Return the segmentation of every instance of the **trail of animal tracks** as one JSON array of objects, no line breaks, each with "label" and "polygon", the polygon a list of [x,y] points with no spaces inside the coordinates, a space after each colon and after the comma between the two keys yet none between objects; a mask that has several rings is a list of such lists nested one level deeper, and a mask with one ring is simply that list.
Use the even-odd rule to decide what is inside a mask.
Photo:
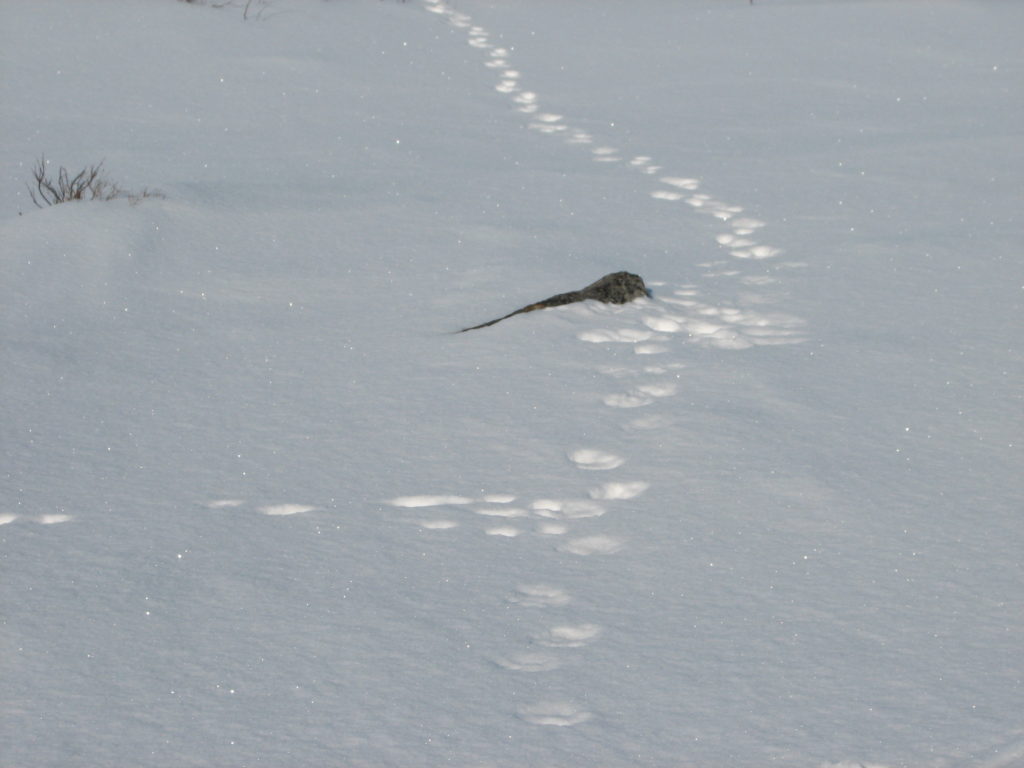
[{"label": "trail of animal tracks", "polygon": [[[1015,35],[1024,13],[1013,4],[728,2],[650,3],[453,0],[279,3],[248,22],[234,8],[153,2],[122,8],[43,1],[6,7],[0,151],[11,176],[0,188],[5,423],[0,598],[4,637],[1,763],[17,766],[324,765],[367,766],[912,766],[1008,768],[1021,758],[1021,694],[1020,349],[1020,146],[1006,128],[1024,117],[1010,93],[1024,61]],[[158,187],[166,198],[34,208],[23,191],[24,171],[42,151],[59,164],[104,162],[124,188]],[[624,305],[578,303],[522,314],[464,335],[450,332],[621,270],[642,274],[653,295]]]},{"label": "trail of animal tracks", "polygon": [[[716,305],[703,298],[697,284],[657,282],[658,296],[632,312],[608,314],[608,327],[586,328],[575,335],[584,343],[624,345],[634,352],[623,365],[593,365],[595,377],[608,377],[611,390],[593,405],[592,422],[617,423],[625,430],[657,430],[665,416],[635,416],[635,410],[676,395],[686,362],[672,350],[680,342],[736,351],[758,344],[797,344],[806,340],[802,319],[777,310],[766,310],[756,291],[777,281],[762,272],[749,275],[721,259],[701,266],[712,275],[730,277],[749,294],[734,305]],[[508,97],[508,105],[529,129],[560,143],[575,162],[592,161],[650,177],[649,199],[679,206],[710,217],[720,224],[714,241],[720,248],[704,243],[704,250],[720,255],[722,247],[736,261],[781,257],[781,250],[756,239],[766,222],[744,215],[743,207],[706,193],[699,179],[673,175],[648,154],[625,155],[620,148],[606,144],[546,103],[543,94],[531,89],[528,77],[513,54],[513,47],[443,0],[426,0],[426,8],[466,35],[466,44],[480,53],[480,64],[494,72],[494,91]],[[553,488],[560,498],[526,499],[523,507],[497,507],[482,500],[462,499],[468,511],[495,521],[484,525],[483,533],[500,538],[515,538],[526,534],[532,545],[548,552],[555,563],[564,555],[579,557],[614,555],[627,546],[628,538],[609,534],[593,518],[636,515],[638,507],[628,504],[651,486],[627,465],[626,457],[599,447],[567,448],[565,480]],[[585,707],[594,692],[570,682],[551,687],[563,698],[521,701],[515,712],[531,724],[563,727],[585,724],[595,716]],[[582,610],[583,624],[539,628],[515,653],[495,660],[501,668],[515,672],[548,673],[566,663],[565,655],[531,652],[538,638],[558,633],[579,639],[571,647],[582,648],[603,629]],[[582,587],[592,594],[574,595],[552,583],[519,583],[507,598],[515,609],[563,609],[575,599],[600,603],[600,589]],[[424,529],[450,531],[459,524],[458,515],[438,518],[437,510],[452,510],[452,497],[439,496],[425,508],[418,522]],[[616,480],[593,486],[579,498],[580,471],[615,472]],[[419,506],[428,496],[391,499],[395,507]],[[523,492],[511,485],[506,497],[510,506]],[[618,418],[601,411],[608,408],[624,410]],[[566,621],[557,611],[549,621]],[[802,264],[786,263],[785,268],[800,268]]]}]

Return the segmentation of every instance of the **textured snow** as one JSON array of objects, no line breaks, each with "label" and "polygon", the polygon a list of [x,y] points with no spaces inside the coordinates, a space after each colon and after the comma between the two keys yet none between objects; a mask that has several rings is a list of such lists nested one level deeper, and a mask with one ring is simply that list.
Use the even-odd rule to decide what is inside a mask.
[{"label": "textured snow", "polygon": [[[162,0],[129,3],[7,0],[1,7],[0,353],[4,410],[0,510],[0,764],[14,768],[158,766],[731,766],[1007,768],[1024,764],[1024,519],[1022,313],[1024,5],[1004,2],[627,2],[290,0],[222,8]],[[39,155],[73,170],[102,160],[110,178],[128,190],[160,189],[167,197],[35,208],[24,187]],[[452,332],[622,269],[643,275],[654,295],[627,305],[576,304],[522,315],[465,335]]]}]

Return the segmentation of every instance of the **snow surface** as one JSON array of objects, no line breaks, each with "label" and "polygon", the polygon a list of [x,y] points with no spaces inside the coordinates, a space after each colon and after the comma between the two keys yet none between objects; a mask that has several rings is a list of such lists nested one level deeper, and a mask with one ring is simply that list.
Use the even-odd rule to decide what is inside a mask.
[{"label": "snow surface", "polygon": [[[1024,553],[1021,360],[1024,3],[978,2],[499,0],[289,0],[220,9],[166,0],[0,3],[2,423],[0,761],[4,768],[162,766],[1024,766]],[[167,198],[33,207],[24,185],[39,154],[73,169],[99,161],[125,189],[158,188]],[[522,315],[470,334],[449,333],[622,269],[643,274],[654,297],[621,307],[584,303]]]}]

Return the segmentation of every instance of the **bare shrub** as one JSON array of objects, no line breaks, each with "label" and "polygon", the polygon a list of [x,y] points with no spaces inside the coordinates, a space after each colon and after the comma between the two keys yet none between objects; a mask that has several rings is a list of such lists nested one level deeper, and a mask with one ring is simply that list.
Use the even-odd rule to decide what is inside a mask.
[{"label": "bare shrub", "polygon": [[96,165],[88,166],[73,176],[64,166],[60,167],[55,178],[48,174],[45,156],[41,156],[33,169],[34,189],[31,185],[27,185],[32,202],[40,208],[67,202],[85,200],[112,200],[118,198],[127,198],[134,204],[143,199],[153,197],[165,197],[161,192],[145,188],[139,193],[128,192],[106,178],[104,174],[102,161]]},{"label": "bare shrub", "polygon": [[243,20],[262,20],[264,16],[264,12],[270,7],[270,0],[179,0],[179,1],[197,5],[210,5],[215,8],[243,8]]}]

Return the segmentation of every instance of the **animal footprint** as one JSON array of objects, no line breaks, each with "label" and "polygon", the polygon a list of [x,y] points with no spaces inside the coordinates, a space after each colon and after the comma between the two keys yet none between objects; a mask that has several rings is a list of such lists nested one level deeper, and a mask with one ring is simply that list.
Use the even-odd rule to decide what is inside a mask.
[{"label": "animal footprint", "polygon": [[418,524],[421,528],[428,530],[446,530],[458,527],[458,522],[447,520],[441,520],[437,520],[419,521]]},{"label": "animal footprint", "polygon": [[[266,505],[258,508],[261,513],[270,516],[288,516],[306,513],[320,508],[311,505],[292,503],[282,503],[284,504]],[[239,499],[219,499],[205,502],[204,506],[212,510],[233,509],[243,506],[244,501]]]},{"label": "animal footprint", "polygon": [[635,343],[650,340],[653,334],[649,331],[625,328],[616,330],[598,329],[578,333],[577,339],[593,343]]},{"label": "animal footprint", "polygon": [[515,507],[483,507],[472,510],[476,513],[483,516],[509,518],[525,517],[529,514],[527,510]]},{"label": "animal footprint", "polygon": [[459,505],[472,503],[473,499],[452,495],[419,495],[417,496],[410,496],[398,497],[387,502],[388,504],[398,507],[411,508],[435,506],[448,505]]},{"label": "animal footprint", "polygon": [[754,241],[739,237],[734,234],[719,234],[715,239],[720,245],[732,247],[736,248],[749,246],[755,244]]},{"label": "animal footprint", "polygon": [[623,545],[622,540],[604,535],[593,535],[571,540],[558,547],[558,551],[583,556],[587,556],[595,554],[612,554],[620,550]]},{"label": "animal footprint", "polygon": [[636,393],[628,393],[624,394],[611,394],[604,397],[603,400],[604,404],[611,407],[624,408],[634,408],[646,406],[653,402],[652,398]]},{"label": "animal footprint", "polygon": [[649,483],[641,481],[634,481],[632,482],[614,482],[606,483],[590,491],[590,498],[604,500],[619,500],[635,498],[649,488]]},{"label": "animal footprint", "polygon": [[731,255],[737,258],[758,260],[772,258],[783,253],[781,249],[765,245],[759,245],[749,248],[742,248],[730,251]]},{"label": "animal footprint", "polygon": [[539,643],[546,646],[564,648],[584,646],[599,636],[602,630],[599,625],[588,623],[574,625],[561,625],[552,627],[543,634],[535,635],[534,639]]},{"label": "animal footprint", "polygon": [[519,585],[515,591],[507,597],[507,601],[527,607],[555,607],[567,604],[570,600],[569,594],[559,588],[541,584]]},{"label": "animal footprint", "polygon": [[676,385],[668,382],[659,383],[640,385],[635,388],[637,392],[659,398],[671,396],[676,393]]},{"label": "animal footprint", "polygon": [[260,510],[263,514],[271,516],[287,516],[304,513],[316,510],[316,507],[302,504],[280,504],[278,505],[272,505],[261,507]]},{"label": "animal footprint", "polygon": [[[70,521],[74,519],[72,515],[57,513],[45,514],[32,518],[21,516],[21,519],[37,523],[43,525],[51,525],[63,523]],[[0,516],[0,525],[7,525],[19,519],[19,515],[12,513],[2,513]]]},{"label": "animal footprint", "polygon": [[692,191],[696,191],[700,185],[700,180],[693,178],[663,177],[659,180],[665,184],[681,189]]},{"label": "animal footprint", "polygon": [[569,458],[579,469],[596,470],[609,470],[614,469],[622,465],[626,461],[621,457],[604,451],[589,449],[581,449],[569,453]]},{"label": "animal footprint", "polygon": [[657,429],[665,426],[671,422],[666,417],[659,415],[654,415],[632,419],[625,427],[626,429],[639,430],[644,430]]},{"label": "animal footprint", "polygon": [[511,494],[503,494],[498,493],[494,494],[487,494],[482,497],[482,501],[489,503],[495,503],[499,504],[510,503],[516,499],[516,496]]},{"label": "animal footprint", "polygon": [[545,702],[531,706],[521,708],[518,713],[522,719],[533,724],[565,727],[580,724],[592,718],[592,714],[581,710],[567,702]]},{"label": "animal footprint", "polygon": [[241,506],[244,502],[238,499],[222,499],[218,500],[210,500],[203,505],[210,509],[222,509],[235,508]]},{"label": "animal footprint", "polygon": [[751,218],[739,218],[731,221],[730,226],[737,235],[747,235],[751,234],[756,230],[765,226],[765,222]]},{"label": "animal footprint", "polygon": [[550,671],[559,667],[560,663],[557,658],[548,654],[538,653],[524,653],[505,658],[495,659],[495,663],[502,667],[513,671],[534,672]]},{"label": "animal footprint", "polygon": [[520,111],[532,113],[537,111],[537,95],[533,92],[526,91],[517,94],[513,99],[516,104],[520,105]]},{"label": "animal footprint", "polygon": [[538,525],[537,532],[543,535],[563,535],[568,532],[569,528],[568,526],[562,523],[548,522],[543,522]]},{"label": "animal footprint", "polygon": [[680,324],[677,320],[667,316],[657,317],[653,316],[643,318],[643,323],[650,329],[658,332],[671,333],[678,332],[681,328]]},{"label": "animal footprint", "polygon": [[648,405],[653,402],[653,398],[667,397],[675,394],[676,386],[671,383],[655,383],[657,384],[639,385],[627,393],[619,393],[607,395],[603,399],[604,404],[611,407],[626,408],[635,408]]},{"label": "animal footprint", "polygon": [[546,499],[541,499],[532,503],[531,508],[536,516],[557,519],[577,519],[603,516],[606,511],[604,507],[594,502],[585,500],[573,500],[561,501]]},{"label": "animal footprint", "polygon": [[616,162],[620,159],[617,155],[618,150],[612,147],[603,146],[592,149],[591,152],[595,161],[600,162]]},{"label": "animal footprint", "polygon": [[39,516],[36,520],[39,524],[46,525],[60,524],[61,523],[67,522],[73,519],[71,515],[63,514],[58,514],[46,514]]},{"label": "animal footprint", "polygon": [[652,161],[651,156],[636,156],[630,159],[629,164],[631,167],[638,168],[646,172]]},{"label": "animal footprint", "polygon": [[648,355],[659,354],[669,351],[666,346],[658,344],[639,344],[634,347],[634,353],[638,355]]}]

